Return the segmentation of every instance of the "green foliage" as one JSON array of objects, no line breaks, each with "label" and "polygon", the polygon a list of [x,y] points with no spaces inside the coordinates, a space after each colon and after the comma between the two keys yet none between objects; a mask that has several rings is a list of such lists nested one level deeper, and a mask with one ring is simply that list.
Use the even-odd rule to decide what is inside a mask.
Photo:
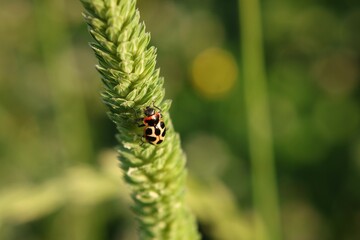
[{"label": "green foliage", "polygon": [[[145,25],[139,22],[140,17],[139,12],[135,7],[136,0],[109,1],[95,0],[83,0],[82,2],[86,10],[84,16],[89,26],[89,31],[96,41],[90,44],[100,62],[96,68],[100,73],[104,88],[102,95],[103,100],[110,110],[109,117],[116,125],[119,133],[117,137],[119,144],[119,157],[124,176],[131,189],[131,196],[134,202],[133,208],[140,227],[140,239],[197,239],[198,235],[196,231],[194,219],[184,204],[185,177],[186,173],[184,166],[186,161],[180,146],[179,136],[174,132],[168,112],[170,101],[163,101],[164,95],[163,78],[159,77],[159,69],[156,69],[156,49],[148,46],[150,39],[150,34],[145,32]],[[137,112],[152,104],[161,108],[168,131],[165,142],[158,146],[147,144],[141,144],[141,138],[135,122]]]}]

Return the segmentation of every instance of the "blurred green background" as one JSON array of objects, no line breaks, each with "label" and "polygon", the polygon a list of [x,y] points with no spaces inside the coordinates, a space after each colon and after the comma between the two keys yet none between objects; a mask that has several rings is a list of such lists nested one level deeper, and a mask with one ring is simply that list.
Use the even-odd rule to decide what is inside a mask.
[{"label": "blurred green background", "polygon": [[[0,239],[9,240],[72,239],[76,240],[119,239],[135,239],[134,231],[127,205],[126,189],[121,182],[121,174],[116,161],[115,127],[106,116],[106,110],[100,99],[101,83],[94,67],[96,60],[87,43],[91,40],[81,14],[83,10],[79,1],[47,0],[4,0],[0,5]],[[360,239],[360,98],[359,84],[360,22],[360,2],[356,0],[335,1],[315,0],[295,1],[269,0],[262,2],[262,13],[267,80],[283,235],[285,240],[351,240]],[[176,131],[180,132],[183,146],[187,154],[190,175],[195,179],[189,189],[190,205],[199,218],[199,227],[206,239],[252,239],[252,221],[254,213],[251,184],[251,170],[241,65],[240,34],[236,0],[223,1],[207,0],[197,1],[139,0],[138,5],[143,19],[152,35],[152,44],[158,48],[158,64],[165,79],[167,98],[173,99],[171,114]],[[199,202],[209,202],[205,209]]]}]

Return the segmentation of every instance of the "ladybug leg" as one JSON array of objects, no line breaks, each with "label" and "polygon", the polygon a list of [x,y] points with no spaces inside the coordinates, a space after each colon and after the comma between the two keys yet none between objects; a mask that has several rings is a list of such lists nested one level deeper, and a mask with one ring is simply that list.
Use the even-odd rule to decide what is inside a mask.
[{"label": "ladybug leg", "polygon": [[135,119],[137,122],[143,119],[141,118],[139,118],[138,111],[134,110],[136,109],[132,107],[131,108],[134,112],[134,114],[136,118]]},{"label": "ladybug leg", "polygon": [[143,146],[146,142],[143,135],[142,137],[141,135],[141,141],[140,146]]},{"label": "ladybug leg", "polygon": [[139,127],[143,127],[146,125],[143,123],[143,119],[141,118],[137,118],[134,120],[134,124],[135,124]]},{"label": "ladybug leg", "polygon": [[141,118],[138,116],[138,112],[133,108],[132,108],[136,117],[134,121],[134,123],[138,125],[138,127],[144,127],[145,125],[143,122],[143,118]]}]

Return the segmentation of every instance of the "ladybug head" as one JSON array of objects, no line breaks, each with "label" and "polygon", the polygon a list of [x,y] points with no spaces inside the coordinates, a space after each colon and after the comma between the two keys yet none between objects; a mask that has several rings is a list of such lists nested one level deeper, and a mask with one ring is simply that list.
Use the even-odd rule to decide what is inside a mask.
[{"label": "ladybug head", "polygon": [[144,114],[147,116],[151,116],[155,114],[155,110],[152,108],[148,106],[147,106],[144,111]]}]

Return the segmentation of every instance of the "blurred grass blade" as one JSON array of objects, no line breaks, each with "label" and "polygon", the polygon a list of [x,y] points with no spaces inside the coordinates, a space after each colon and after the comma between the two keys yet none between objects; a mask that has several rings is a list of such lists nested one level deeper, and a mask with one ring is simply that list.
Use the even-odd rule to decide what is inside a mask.
[{"label": "blurred grass blade", "polygon": [[66,166],[74,163],[91,162],[92,155],[92,144],[88,120],[85,107],[80,79],[76,67],[75,57],[71,45],[65,19],[65,8],[63,0],[57,1],[46,1],[36,0],[34,5],[36,20],[36,31],[47,77],[54,107],[56,132],[60,138],[59,153],[54,153],[53,156],[60,155],[62,163]]},{"label": "blurred grass blade", "polygon": [[253,197],[256,210],[257,219],[256,236],[257,240],[281,240],[281,231],[277,192],[272,137],[268,101],[266,78],[264,63],[260,6],[258,0],[239,0],[239,7],[241,38],[242,61],[243,65],[244,91],[247,116],[250,150],[250,154],[252,165],[252,177]]}]

